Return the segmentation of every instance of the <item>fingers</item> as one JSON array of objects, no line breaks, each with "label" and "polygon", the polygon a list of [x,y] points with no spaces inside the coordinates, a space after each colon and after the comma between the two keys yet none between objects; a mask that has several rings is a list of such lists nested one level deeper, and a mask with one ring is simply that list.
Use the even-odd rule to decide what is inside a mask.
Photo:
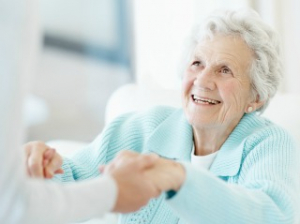
[{"label": "fingers", "polygon": [[43,155],[47,148],[44,146],[38,144],[32,146],[31,151],[28,160],[28,167],[30,176],[37,178],[42,178],[43,176]]},{"label": "fingers", "polygon": [[48,148],[50,149],[47,149],[43,155],[43,167],[46,167],[49,163],[53,156],[55,155],[56,151],[56,150],[52,148]]},{"label": "fingers", "polygon": [[124,150],[117,154],[117,155],[113,161],[107,165],[105,166],[103,165],[99,167],[99,172],[104,173],[104,172],[108,172],[112,170],[117,168],[129,166],[134,168],[137,169],[142,170],[147,169],[152,167],[159,158],[159,156],[155,154],[141,154],[127,150]]},{"label": "fingers", "polygon": [[52,178],[54,174],[60,174],[64,172],[61,168],[62,164],[62,158],[56,151],[56,150],[48,146],[45,143],[41,142],[30,142],[26,144],[25,144],[23,148],[24,148],[26,159],[26,166],[27,172],[30,177],[39,178]]},{"label": "fingers", "polygon": [[[145,175],[145,171],[155,165],[158,156],[153,154],[141,154],[130,151],[125,150],[120,152],[113,161],[107,165],[99,167],[99,170],[106,174],[111,175],[115,180],[117,184],[119,191],[117,201],[113,210],[113,211],[125,213],[128,212],[132,212],[137,210],[148,203],[151,198],[157,197],[160,195],[161,191],[152,181],[147,178],[150,175]],[[136,197],[137,194],[140,197]]]},{"label": "fingers", "polygon": [[105,165],[100,165],[99,168],[98,168],[100,173],[104,173],[105,167],[106,169]]},{"label": "fingers", "polygon": [[156,154],[152,154],[154,153],[148,154],[139,154],[139,153],[128,150],[124,150],[120,152],[119,152],[116,157],[116,160],[136,160],[137,164],[142,167],[147,167],[153,165],[153,163],[160,157]]},{"label": "fingers", "polygon": [[61,167],[63,163],[63,160],[61,156],[57,153],[55,151],[55,153],[49,161],[49,162],[44,169],[44,174],[46,178],[51,178],[55,175],[53,174],[63,173],[63,169],[62,171]]},{"label": "fingers", "polygon": [[61,168],[60,168],[53,173],[58,174],[63,174],[64,172],[65,171]]},{"label": "fingers", "polygon": [[128,150],[123,150],[121,151],[117,154],[115,159],[117,160],[120,159],[124,159],[135,158],[139,156],[139,154],[135,152]]},{"label": "fingers", "polygon": [[140,155],[137,159],[136,164],[137,165],[139,169],[144,169],[151,168],[159,158],[159,156],[155,154],[144,154]]}]

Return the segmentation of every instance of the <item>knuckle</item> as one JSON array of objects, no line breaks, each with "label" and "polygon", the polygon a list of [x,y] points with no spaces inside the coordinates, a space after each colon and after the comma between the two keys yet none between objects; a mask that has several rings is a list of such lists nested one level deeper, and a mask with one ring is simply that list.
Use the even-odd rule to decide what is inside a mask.
[{"label": "knuckle", "polygon": [[35,144],[36,147],[39,148],[48,148],[46,144],[44,142],[40,141],[36,141]]},{"label": "knuckle", "polygon": [[58,158],[55,158],[53,162],[53,166],[57,167],[55,168],[60,168],[62,166],[63,162],[61,158],[60,157],[56,157]]},{"label": "knuckle", "polygon": [[143,162],[147,162],[151,160],[152,156],[150,155],[145,154],[140,156],[140,160]]},{"label": "knuckle", "polygon": [[30,146],[28,146],[27,144],[23,146],[23,148],[25,152],[26,155],[28,156],[30,154],[31,150]]},{"label": "knuckle", "polygon": [[30,142],[29,142],[23,145],[24,150],[27,152],[29,152],[33,147],[34,149],[35,144],[35,143],[36,142],[32,141]]},{"label": "knuckle", "polygon": [[122,157],[128,155],[128,151],[127,150],[123,150],[119,152],[117,156],[120,157]]},{"label": "knuckle", "polygon": [[116,168],[116,167],[114,163],[107,165],[105,169],[105,171],[110,172],[114,171]]},{"label": "knuckle", "polygon": [[29,141],[26,145],[34,146],[38,146],[43,145],[43,142],[41,141],[31,141],[30,143]]},{"label": "knuckle", "polygon": [[31,163],[29,163],[29,168],[31,172],[35,173],[39,171],[41,167],[41,165],[35,162]]}]

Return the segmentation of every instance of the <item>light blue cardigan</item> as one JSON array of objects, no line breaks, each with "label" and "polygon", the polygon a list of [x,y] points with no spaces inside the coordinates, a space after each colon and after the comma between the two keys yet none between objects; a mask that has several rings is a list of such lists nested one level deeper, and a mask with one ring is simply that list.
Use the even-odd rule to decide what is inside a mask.
[{"label": "light blue cardigan", "polygon": [[298,223],[300,210],[299,205],[300,185],[299,153],[292,139],[286,131],[267,120],[254,114],[245,114],[240,122],[220,149],[209,171],[196,169],[189,163],[193,142],[193,132],[183,113],[182,109],[176,109],[168,107],[157,107],[149,111],[133,114],[123,115],[107,126],[104,130],[88,147],[83,149],[71,158],[64,160],[63,168],[65,173],[56,177],[61,181],[72,181],[93,178],[98,176],[98,165],[109,162],[121,149],[129,149],[139,152],[153,152],[168,158],[183,162],[186,170],[186,181],[174,197],[167,200],[164,194],[157,199],[151,200],[148,205],[137,212],[121,216],[119,223],[181,224],[218,224],[222,223],[231,224],[253,224],[257,223],[266,224],[279,224]]}]

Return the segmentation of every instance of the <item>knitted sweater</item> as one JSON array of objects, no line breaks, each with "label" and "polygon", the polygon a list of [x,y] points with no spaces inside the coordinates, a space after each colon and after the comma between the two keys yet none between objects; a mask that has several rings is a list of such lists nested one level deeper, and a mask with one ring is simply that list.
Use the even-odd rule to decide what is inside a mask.
[{"label": "knitted sweater", "polygon": [[152,152],[168,158],[182,162],[186,171],[186,177],[185,181],[175,196],[168,200],[164,194],[158,198],[151,200],[147,205],[137,212],[120,216],[119,223],[134,224],[140,223],[147,224],[199,224],[203,223],[216,224],[224,223],[241,224],[268,223],[272,224],[299,223],[299,169],[299,153],[292,139],[286,131],[267,120],[254,114],[245,114],[239,123],[222,146],[209,171],[194,168],[189,162],[193,145],[193,133],[191,125],[187,122],[182,109],[176,109],[168,107],[156,107],[149,111],[124,115],[118,118],[106,127],[100,135],[88,146],[69,159],[64,160],[63,168],[65,173],[56,177],[61,181],[75,181],[92,178],[98,176],[98,165],[107,163],[115,157],[116,153],[123,149],[130,149],[141,153]]}]

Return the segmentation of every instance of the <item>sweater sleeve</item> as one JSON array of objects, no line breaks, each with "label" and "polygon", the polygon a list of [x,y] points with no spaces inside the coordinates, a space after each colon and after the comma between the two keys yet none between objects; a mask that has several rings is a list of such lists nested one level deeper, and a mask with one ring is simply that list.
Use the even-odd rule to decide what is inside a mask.
[{"label": "sweater sleeve", "polygon": [[270,223],[274,224],[289,223],[299,223],[299,173],[299,153],[293,142],[285,131],[281,130],[272,130],[267,137],[255,136],[255,140],[249,141],[244,146],[252,149],[245,156],[235,184],[228,183],[213,175],[209,171],[196,169],[191,164],[185,163],[183,164],[186,170],[186,181],[174,197],[168,200],[169,205],[189,223],[217,223],[230,223],[234,224],[251,223]]},{"label": "sweater sleeve", "polygon": [[[149,136],[153,131],[168,115],[174,111],[172,108],[164,108],[158,107],[147,111],[143,111],[139,113],[130,113],[121,115],[105,127],[101,134],[90,144],[86,147],[80,150],[70,158],[65,158],[63,165],[64,174],[55,176],[55,181],[67,182],[77,181],[87,179],[91,179],[99,175],[98,167],[102,164],[106,164],[114,158],[118,152],[125,149],[134,151],[139,153],[143,152],[143,148],[146,141]],[[161,116],[157,116],[157,113],[161,113]]]},{"label": "sweater sleeve", "polygon": [[89,179],[92,179],[100,175],[98,167],[102,164],[105,164],[114,158],[117,153],[122,149],[119,145],[115,146],[113,139],[117,135],[118,131],[128,116],[128,114],[119,117],[110,124],[98,135],[94,141],[87,146],[81,149],[69,158],[64,158],[62,167],[64,171],[64,174],[55,175],[54,180],[61,182],[71,182]]}]

